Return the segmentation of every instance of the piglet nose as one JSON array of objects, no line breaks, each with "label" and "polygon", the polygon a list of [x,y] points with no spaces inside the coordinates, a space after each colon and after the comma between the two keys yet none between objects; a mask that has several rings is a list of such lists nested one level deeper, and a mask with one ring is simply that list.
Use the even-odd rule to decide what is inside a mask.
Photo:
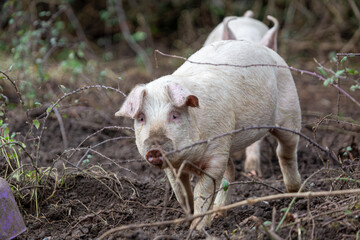
[{"label": "piglet nose", "polygon": [[145,154],[147,155],[145,156],[147,161],[152,164],[156,166],[161,166],[163,163],[163,158],[162,153],[158,150],[151,150]]}]

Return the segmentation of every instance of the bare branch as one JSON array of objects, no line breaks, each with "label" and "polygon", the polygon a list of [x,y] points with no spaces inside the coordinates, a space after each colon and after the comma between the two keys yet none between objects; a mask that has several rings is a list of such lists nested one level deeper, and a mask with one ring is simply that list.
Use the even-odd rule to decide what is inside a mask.
[{"label": "bare branch", "polygon": [[60,126],[60,131],[62,136],[63,142],[63,146],[65,150],[68,146],[68,142],[67,139],[66,132],[62,119],[61,115],[58,110],[57,107],[54,107],[54,112],[56,117],[58,121]]}]

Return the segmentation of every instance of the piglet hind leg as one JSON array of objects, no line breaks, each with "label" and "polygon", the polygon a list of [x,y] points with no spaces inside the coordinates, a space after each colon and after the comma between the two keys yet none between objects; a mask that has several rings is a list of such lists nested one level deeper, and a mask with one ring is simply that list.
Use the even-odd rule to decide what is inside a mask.
[{"label": "piglet hind leg", "polygon": [[278,144],[276,152],[279,160],[280,167],[282,172],[285,185],[288,192],[297,192],[301,185],[301,178],[298,170],[297,155],[297,148],[299,140],[299,136],[292,133],[277,129],[274,129],[271,133],[277,138]]},{"label": "piglet hind leg", "polygon": [[245,172],[251,175],[251,176],[255,176],[262,177],[261,169],[260,164],[260,152],[261,140],[258,140],[246,148],[246,157],[244,167]]}]

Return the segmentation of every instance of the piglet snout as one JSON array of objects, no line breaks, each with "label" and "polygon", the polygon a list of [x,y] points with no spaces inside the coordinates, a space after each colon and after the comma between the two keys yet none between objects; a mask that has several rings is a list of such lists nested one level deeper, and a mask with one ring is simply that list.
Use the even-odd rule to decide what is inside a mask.
[{"label": "piglet snout", "polygon": [[146,160],[153,165],[158,166],[156,167],[161,167],[163,163],[163,157],[161,151],[157,150],[150,150],[150,151],[146,153]]}]

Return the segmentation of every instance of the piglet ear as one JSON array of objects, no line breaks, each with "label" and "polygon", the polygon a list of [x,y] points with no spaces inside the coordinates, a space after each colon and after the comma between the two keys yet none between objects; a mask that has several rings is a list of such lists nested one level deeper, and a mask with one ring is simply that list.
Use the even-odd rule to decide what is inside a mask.
[{"label": "piglet ear", "polygon": [[115,113],[115,116],[121,116],[133,118],[139,113],[142,107],[145,94],[145,87],[143,86],[136,86],[130,93],[121,107],[119,111]]},{"label": "piglet ear", "polygon": [[223,33],[222,40],[236,40],[235,34],[233,33],[229,27],[229,25],[228,25],[230,21],[237,19],[237,17],[226,17],[223,21]]},{"label": "piglet ear", "polygon": [[275,25],[270,29],[269,29],[261,41],[261,44],[270,48],[274,50],[275,51],[277,51],[277,35],[279,28],[279,24],[277,19],[269,15],[268,17],[267,15],[268,20],[270,20]]},{"label": "piglet ear", "polygon": [[188,90],[177,83],[171,83],[166,86],[170,98],[172,103],[177,107],[189,106],[190,107],[199,107],[199,99]]},{"label": "piglet ear", "polygon": [[244,13],[243,17],[252,18],[254,18],[254,14],[252,10],[248,10]]}]

